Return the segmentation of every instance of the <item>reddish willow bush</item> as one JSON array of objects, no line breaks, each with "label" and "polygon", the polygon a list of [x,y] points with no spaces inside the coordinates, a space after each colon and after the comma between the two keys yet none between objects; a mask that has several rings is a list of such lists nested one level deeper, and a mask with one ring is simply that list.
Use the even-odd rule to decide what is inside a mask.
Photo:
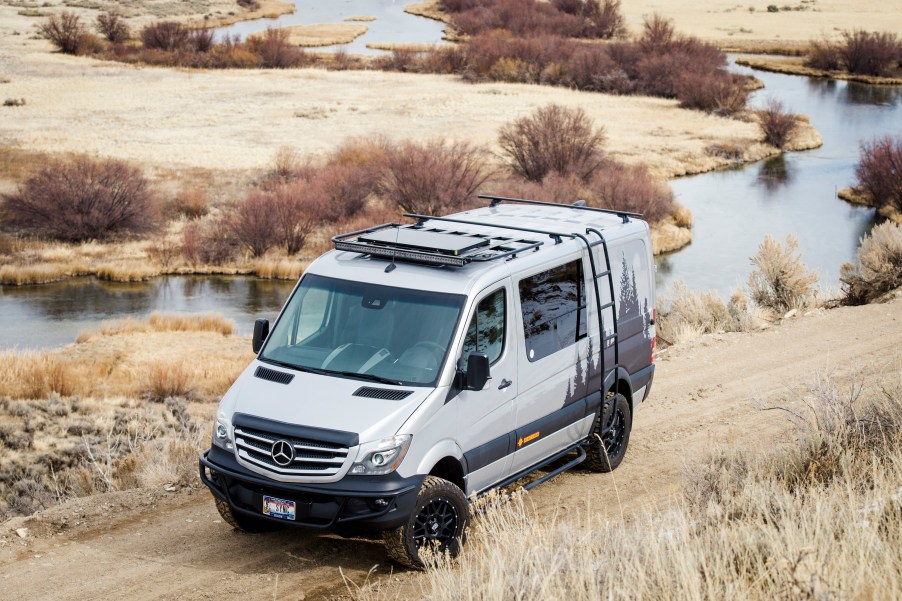
[{"label": "reddish willow bush", "polygon": [[152,230],[158,223],[158,207],[148,183],[139,169],[119,160],[80,157],[69,161],[52,161],[22,184],[16,193],[2,195],[2,213],[4,225],[63,241],[77,242],[95,239],[102,240],[118,233],[142,233]]},{"label": "reddish willow bush", "polygon": [[746,78],[729,72],[725,55],[716,47],[692,37],[676,34],[670,21],[657,16],[646,20],[641,36],[633,41],[618,41],[606,44],[584,43],[547,28],[538,27],[521,36],[508,29],[480,29],[458,48],[442,48],[426,53],[399,52],[381,60],[379,67],[387,69],[461,74],[469,81],[501,81],[566,86],[570,88],[619,94],[642,94],[678,99],[684,107],[729,115],[744,108],[748,94]]}]

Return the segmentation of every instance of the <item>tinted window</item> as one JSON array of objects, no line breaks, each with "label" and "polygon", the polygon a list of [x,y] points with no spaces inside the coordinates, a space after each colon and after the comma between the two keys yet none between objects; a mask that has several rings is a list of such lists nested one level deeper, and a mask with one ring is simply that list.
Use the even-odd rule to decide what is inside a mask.
[{"label": "tinted window", "polygon": [[586,336],[585,288],[580,261],[573,261],[538,274],[520,281],[519,288],[523,318],[527,357],[531,361],[536,361],[568,346]]},{"label": "tinted window", "polygon": [[501,355],[504,347],[506,312],[505,290],[502,288],[486,297],[480,302],[474,315],[468,327],[464,343],[463,356],[464,362],[470,353],[475,352],[487,353],[490,363],[494,363]]}]

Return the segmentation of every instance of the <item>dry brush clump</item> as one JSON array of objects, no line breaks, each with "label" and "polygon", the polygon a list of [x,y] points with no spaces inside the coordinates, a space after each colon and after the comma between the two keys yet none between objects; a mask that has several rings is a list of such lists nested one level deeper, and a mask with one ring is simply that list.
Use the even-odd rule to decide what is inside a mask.
[{"label": "dry brush clump", "polygon": [[[669,507],[604,511],[602,499],[591,499],[585,511],[539,516],[529,504],[527,496],[515,493],[511,499],[490,496],[473,521],[468,541],[456,564],[441,559],[424,575],[426,595],[436,601],[464,598],[476,600],[508,598],[513,590],[522,601],[553,599],[591,600],[600,599],[787,599],[870,598],[902,588],[902,493],[898,487],[902,476],[902,387],[897,368],[882,379],[875,374],[849,384],[842,395],[834,379],[821,379],[802,400],[813,410],[794,426],[795,435],[768,450],[730,449],[690,458],[681,481],[686,500]],[[391,598],[377,588],[363,587],[357,594],[362,600]],[[600,488],[616,488],[617,482],[598,475]]]},{"label": "dry brush clump", "polygon": [[53,160],[23,183],[15,193],[2,195],[0,209],[3,225],[59,240],[73,242],[104,239],[120,233],[145,233],[157,227],[158,212],[154,194],[140,169],[120,160],[79,157],[68,161]]},{"label": "dry brush clump", "polygon": [[669,343],[677,344],[697,338],[705,334],[748,331],[757,328],[764,322],[760,310],[749,302],[744,290],[739,289],[734,292],[728,302],[724,302],[717,293],[709,291],[692,292],[683,282],[678,281],[674,284],[667,297],[661,299],[660,305],[665,308],[661,312],[658,322],[658,335]]},{"label": "dry brush clump", "polygon": [[858,249],[856,262],[843,264],[840,271],[840,281],[843,294],[842,303],[850,305],[858,305],[873,302],[902,285],[902,226],[888,221],[877,226],[868,234],[864,236]]},{"label": "dry brush clump", "polygon": [[131,37],[131,29],[120,14],[114,11],[101,13],[97,16],[96,23],[98,32],[108,41],[112,43],[123,43]]},{"label": "dry brush clump", "polygon": [[813,305],[816,301],[818,274],[808,270],[801,260],[801,256],[796,254],[798,247],[798,241],[791,233],[786,239],[784,246],[768,235],[759,247],[757,254],[751,258],[751,262],[756,268],[749,274],[748,285],[751,297],[760,307],[774,311],[780,316],[793,309],[802,309]]}]

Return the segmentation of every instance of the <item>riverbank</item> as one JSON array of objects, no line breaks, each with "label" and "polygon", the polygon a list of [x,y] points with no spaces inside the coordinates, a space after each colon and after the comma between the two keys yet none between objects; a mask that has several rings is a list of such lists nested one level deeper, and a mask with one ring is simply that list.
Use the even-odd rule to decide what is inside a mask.
[{"label": "riverbank", "polygon": [[804,57],[744,57],[736,59],[736,64],[749,67],[757,70],[799,76],[849,81],[871,85],[880,85],[895,86],[902,85],[902,77],[887,77],[853,74],[846,71],[818,69],[806,66]]}]

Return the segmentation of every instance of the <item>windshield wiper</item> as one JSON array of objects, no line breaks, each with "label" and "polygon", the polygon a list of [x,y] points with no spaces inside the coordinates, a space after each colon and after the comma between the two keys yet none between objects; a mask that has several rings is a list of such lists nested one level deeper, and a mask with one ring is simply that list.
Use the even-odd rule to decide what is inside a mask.
[{"label": "windshield wiper", "polygon": [[404,385],[399,381],[372,374],[354,372],[352,371],[342,371],[322,370],[328,373],[333,373],[339,375],[356,378],[392,385],[399,386]]},{"label": "windshield wiper", "polygon": [[268,362],[287,368],[299,371],[317,374],[320,375],[326,375],[332,372],[328,370],[293,364],[269,358],[261,358],[262,361]]}]

